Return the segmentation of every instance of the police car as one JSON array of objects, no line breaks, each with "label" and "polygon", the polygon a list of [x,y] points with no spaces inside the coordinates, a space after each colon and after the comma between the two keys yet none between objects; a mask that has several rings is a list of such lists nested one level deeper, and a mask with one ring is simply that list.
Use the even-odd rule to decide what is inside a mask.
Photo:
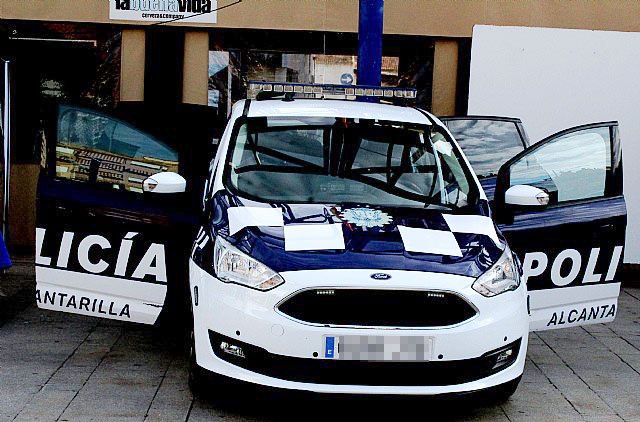
[{"label": "police car", "polygon": [[[620,142],[615,121],[568,129],[530,146],[519,120],[480,116],[440,120],[422,109],[381,103],[326,99],[339,95],[411,99],[416,91],[405,89],[252,83],[257,98],[240,101],[234,106],[202,190],[191,182],[178,150],[120,120],[89,110],[61,106],[38,189],[38,228],[36,234],[36,301],[41,308],[134,322],[152,324],[180,298],[187,298],[193,315],[190,375],[192,388],[204,392],[229,379],[276,388],[331,393],[432,395],[489,391],[505,398],[514,392],[523,373],[529,332],[613,321],[621,284],[615,277],[622,260],[626,222]],[[197,219],[189,211],[193,198],[199,198]],[[297,99],[295,93],[323,99]]]}]

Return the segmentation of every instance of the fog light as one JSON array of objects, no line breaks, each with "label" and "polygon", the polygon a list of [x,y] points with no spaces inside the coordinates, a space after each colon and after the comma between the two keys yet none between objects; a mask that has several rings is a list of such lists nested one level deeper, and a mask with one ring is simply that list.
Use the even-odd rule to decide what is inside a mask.
[{"label": "fog light", "polygon": [[246,357],[241,347],[222,341],[220,344],[220,349],[224,352],[228,354],[243,358],[245,358]]},{"label": "fog light", "polygon": [[496,355],[496,358],[495,363],[493,367],[494,369],[499,367],[509,362],[512,355],[513,355],[513,351],[512,349],[508,349],[500,352]]},{"label": "fog light", "polygon": [[501,371],[513,364],[517,361],[520,349],[521,341],[523,339],[519,339],[511,343],[482,355],[483,363],[490,374]]},{"label": "fog light", "polygon": [[501,362],[508,359],[512,354],[514,352],[510,349],[505,351],[504,351],[499,354],[496,360],[497,363]]}]

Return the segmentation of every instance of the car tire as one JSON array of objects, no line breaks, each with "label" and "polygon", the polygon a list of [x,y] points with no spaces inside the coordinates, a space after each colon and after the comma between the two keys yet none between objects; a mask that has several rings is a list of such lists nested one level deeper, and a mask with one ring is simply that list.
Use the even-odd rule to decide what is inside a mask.
[{"label": "car tire", "polygon": [[191,328],[189,338],[188,363],[188,383],[192,394],[196,397],[205,397],[212,386],[208,381],[208,373],[196,363],[194,330]]},{"label": "car tire", "polygon": [[516,391],[522,377],[520,376],[510,381],[492,388],[488,391],[489,395],[488,399],[495,404],[500,404],[506,402]]},{"label": "car tire", "polygon": [[189,336],[188,365],[188,384],[194,397],[208,401],[224,408],[236,408],[242,404],[242,398],[246,396],[249,386],[245,383],[211,372],[199,366],[196,361],[195,340],[194,330],[191,327]]},{"label": "car tire", "polygon": [[212,372],[198,366],[195,360],[195,354],[190,354],[189,358],[188,381],[189,386],[194,398],[205,401],[221,409],[236,411],[242,408],[246,403],[247,396],[251,400],[255,400],[257,395],[251,393],[250,387],[245,384]]},{"label": "car tire", "polygon": [[189,314],[188,318],[189,324],[185,334],[185,341],[183,344],[187,345],[188,367],[188,385],[194,397],[205,399],[212,395],[211,391],[216,390],[215,381],[209,372],[197,364],[196,356],[195,333],[194,325],[193,306],[189,289],[186,295],[186,304],[185,308],[189,310]]}]

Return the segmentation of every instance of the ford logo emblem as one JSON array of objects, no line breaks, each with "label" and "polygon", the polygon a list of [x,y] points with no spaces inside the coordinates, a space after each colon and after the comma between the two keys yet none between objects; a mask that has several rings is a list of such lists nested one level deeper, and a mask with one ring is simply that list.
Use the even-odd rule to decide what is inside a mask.
[{"label": "ford logo emblem", "polygon": [[377,280],[387,280],[391,278],[391,275],[384,273],[375,273],[370,275],[371,278]]}]

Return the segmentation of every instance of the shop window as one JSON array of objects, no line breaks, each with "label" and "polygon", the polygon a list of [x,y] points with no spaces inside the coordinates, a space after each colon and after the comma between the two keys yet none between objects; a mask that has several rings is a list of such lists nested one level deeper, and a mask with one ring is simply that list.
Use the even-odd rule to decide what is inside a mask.
[{"label": "shop window", "polygon": [[[230,91],[232,85],[231,80],[234,74],[240,75],[245,83],[250,80],[283,82],[350,85],[357,84],[357,56],[347,55],[306,54],[271,52],[260,52],[252,51],[245,54],[248,64],[243,73],[233,68],[234,64],[230,60],[230,53],[226,51],[211,51],[209,55],[209,106],[216,108],[227,113],[230,111],[229,97],[233,97]],[[383,57],[382,74],[382,86],[399,86],[401,79],[398,57]],[[247,96],[252,97],[256,92],[247,92]],[[242,53],[235,51],[236,57]]]},{"label": "shop window", "polygon": [[104,25],[63,23],[17,22],[0,23],[0,27],[12,35],[3,46],[5,56],[12,61],[14,82],[14,115],[13,130],[15,143],[12,147],[12,160],[19,163],[38,163],[40,159],[40,148],[46,123],[55,104],[66,103],[77,104],[102,110],[113,110],[118,103],[119,95],[121,31],[112,26]]},{"label": "shop window", "polygon": [[[357,38],[356,34],[336,33],[323,33],[307,31],[275,31],[221,30],[212,31],[209,58],[209,105],[217,110],[221,119],[226,118],[234,102],[256,94],[247,90],[249,80],[305,83],[346,84],[357,84],[357,56],[353,54],[357,49]],[[433,41],[424,37],[386,36],[384,42],[381,81],[382,86],[414,87],[418,90],[417,105],[428,109],[431,105]]]},{"label": "shop window", "polygon": [[230,92],[231,82],[231,69],[229,65],[230,56],[229,52],[223,51],[209,51],[208,105],[219,110],[219,114],[228,115],[230,111],[231,104],[228,100],[228,96]]}]

